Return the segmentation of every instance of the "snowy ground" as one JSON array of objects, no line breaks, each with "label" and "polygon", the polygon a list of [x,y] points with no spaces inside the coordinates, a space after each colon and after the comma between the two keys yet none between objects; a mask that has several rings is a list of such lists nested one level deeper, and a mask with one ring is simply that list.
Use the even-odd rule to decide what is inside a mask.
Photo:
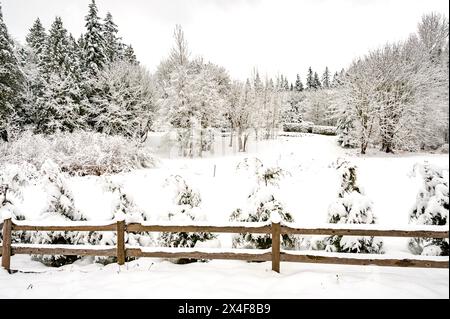
[{"label": "snowy ground", "polygon": [[113,264],[106,266],[81,262],[58,269],[49,269],[36,262],[31,262],[24,256],[17,256],[12,259],[13,264],[24,271],[41,271],[41,274],[27,273],[18,273],[10,275],[0,271],[0,298],[99,298],[174,298],[230,298],[235,299],[252,298],[285,299],[320,298],[449,298],[449,269],[420,269],[365,266],[367,267],[281,263],[281,274],[272,272],[270,262],[262,263],[251,263],[236,261],[215,261],[185,265],[176,265],[166,261],[153,260],[145,258],[131,262],[124,266]]},{"label": "snowy ground", "polygon": [[[116,175],[114,179],[123,183],[126,191],[145,212],[150,221],[155,221],[170,205],[172,194],[168,194],[163,185],[166,178],[177,173],[201,193],[202,201],[201,208],[209,222],[226,222],[233,210],[243,206],[255,183],[253,178],[235,170],[242,158],[256,156],[267,166],[279,165],[291,173],[281,183],[276,195],[299,224],[318,224],[326,222],[328,206],[337,196],[339,182],[337,172],[331,165],[339,157],[348,157],[359,166],[359,182],[373,201],[373,209],[380,225],[403,226],[408,224],[408,214],[421,184],[420,178],[412,175],[413,166],[426,160],[448,169],[448,154],[409,154],[385,155],[377,152],[361,157],[353,150],[343,150],[336,145],[335,137],[301,134],[301,137],[280,137],[277,141],[251,142],[249,154],[237,154],[227,147],[228,140],[219,138],[214,155],[201,159],[188,160],[176,158],[171,150],[158,148],[161,163],[157,168]],[[96,297],[101,289],[103,297],[182,298],[229,297],[300,298],[369,297],[448,298],[449,278],[448,270],[438,270],[372,267],[282,264],[282,274],[271,273],[269,263],[251,263],[228,261],[213,261],[206,264],[176,265],[166,262],[161,263],[144,259],[130,263],[119,270],[117,265],[102,266],[90,264],[69,266],[59,269],[50,269],[32,261],[26,256],[16,256],[11,260],[13,269],[45,272],[39,275],[18,273],[13,276],[0,272],[0,298],[71,297]],[[110,213],[110,198],[102,190],[96,177],[70,179],[77,207],[93,221],[104,220]],[[37,219],[44,204],[41,191],[30,187],[24,194],[25,201],[22,209],[29,219]],[[385,249],[388,254],[407,254],[407,239],[385,238]],[[231,235],[221,235],[222,248],[231,247]],[[149,142],[157,146],[159,140],[154,136]]]}]

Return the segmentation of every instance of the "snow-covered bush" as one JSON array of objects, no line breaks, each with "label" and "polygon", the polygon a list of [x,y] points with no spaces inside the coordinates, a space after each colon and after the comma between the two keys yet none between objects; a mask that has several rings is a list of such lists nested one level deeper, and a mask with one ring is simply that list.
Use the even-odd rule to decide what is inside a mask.
[{"label": "snow-covered bush", "polygon": [[[281,203],[276,199],[274,187],[277,187],[279,182],[288,172],[279,167],[265,168],[263,163],[257,158],[247,158],[238,164],[237,170],[243,170],[250,173],[250,178],[255,178],[256,186],[254,190],[248,197],[247,205],[244,209],[240,208],[236,209],[230,216],[230,221],[239,222],[266,222],[270,220],[272,213],[278,213],[284,222],[294,222],[290,213],[286,211]],[[255,248],[266,249],[271,247],[272,240],[270,234],[238,234],[233,237],[233,247],[244,248]],[[295,247],[297,241],[295,236],[287,235],[283,235],[282,246],[287,249]]]},{"label": "snow-covered bush", "polygon": [[[423,178],[423,185],[416,198],[416,203],[410,214],[410,222],[414,224],[423,225],[448,225],[449,201],[449,171],[425,162],[425,164],[415,166],[415,172],[417,169]],[[409,243],[409,248],[414,254],[429,255],[443,255],[447,256],[449,253],[449,239],[419,238],[412,238]]]},{"label": "snow-covered bush", "polygon": [[[365,195],[363,189],[358,185],[357,178],[357,167],[349,162],[338,160],[337,167],[339,173],[341,177],[341,188],[336,201],[329,206],[328,215],[328,222],[335,224],[376,224],[376,218],[373,214],[372,209],[372,201]],[[373,237],[343,236],[332,236],[326,238],[323,243],[325,250],[335,252],[362,253],[383,253],[383,242]]]},{"label": "snow-covered bush", "polygon": [[[56,163],[48,159],[41,167],[42,181],[43,185],[48,196],[47,201],[47,206],[41,215],[41,219],[50,222],[55,222],[86,221],[85,217],[80,211],[76,209],[73,196],[71,191],[67,184],[66,178]],[[84,232],[53,231],[51,232],[33,232],[31,236],[31,242],[34,244],[52,244],[69,245],[84,244],[87,240],[88,233]],[[41,262],[48,266],[57,267],[72,263],[81,257],[78,256],[42,255],[31,257]]]},{"label": "snow-covered bush", "polygon": [[308,133],[312,133],[314,124],[312,122],[308,122],[305,121],[298,123],[284,123],[283,126],[283,131],[285,132],[289,132]]},{"label": "snow-covered bush", "polygon": [[156,162],[151,153],[150,149],[146,146],[120,136],[109,136],[104,134],[80,131],[72,133],[58,133],[50,136],[34,135],[29,132],[24,133],[21,137],[16,140],[9,143],[0,144],[0,164],[5,163],[17,164],[30,163],[39,169],[48,158],[60,166],[63,172],[67,172],[72,175],[99,175],[124,172],[134,169],[154,167]]},{"label": "snow-covered bush", "polygon": [[258,186],[262,184],[265,186],[273,185],[271,186],[278,186],[279,181],[285,176],[290,174],[289,172],[279,167],[270,167],[266,168],[262,162],[262,161],[257,158],[246,158],[237,165],[237,171],[242,170],[248,172],[252,178],[255,178]]},{"label": "snow-covered bush", "polygon": [[[22,211],[20,206],[23,201],[23,188],[31,183],[36,177],[36,169],[30,165],[4,165],[0,167],[0,220],[2,220],[4,215],[8,214],[12,214],[12,218],[16,220],[25,220],[25,216]],[[29,232],[15,232],[12,233],[12,243],[26,243],[29,239]],[[2,235],[0,233],[0,239],[2,239]]]},{"label": "snow-covered bush", "polygon": [[[205,221],[206,217],[201,211],[199,207],[201,203],[201,198],[200,194],[191,188],[181,176],[173,176],[173,175],[166,179],[165,188],[173,194],[172,201],[173,205],[169,210],[167,215],[162,217],[165,221],[170,221],[174,223],[187,223],[195,221]],[[195,247],[197,242],[202,242],[214,239],[216,236],[210,233],[202,232],[192,233],[180,232],[176,233],[170,232],[168,233],[161,233],[158,240],[159,244],[164,247],[170,247],[191,248]],[[187,263],[197,261],[190,259],[176,259],[174,263]]]},{"label": "snow-covered bush", "polygon": [[[247,207],[243,209],[239,208],[234,211],[230,217],[230,221],[235,222],[267,222],[271,220],[271,213],[278,213],[282,221],[292,223],[294,220],[290,213],[286,211],[281,203],[277,200],[273,194],[273,190],[267,187],[257,189],[254,193],[249,196]],[[238,234],[233,237],[233,248],[269,249],[272,244],[272,239],[270,234]],[[295,236],[289,235],[282,235],[282,247],[285,249],[293,249],[296,245],[296,240]]]},{"label": "snow-covered bush", "polygon": [[[141,223],[147,221],[147,217],[145,213],[124,190],[122,184],[112,181],[110,178],[106,178],[101,181],[104,191],[111,192],[113,196],[113,200],[111,204],[111,222],[123,216],[126,223]],[[151,246],[155,243],[151,233],[146,232],[138,233],[125,232],[125,243],[132,246],[139,246],[146,247]],[[91,232],[88,240],[91,245],[117,246],[117,232]],[[96,256],[94,261],[103,264],[116,263],[118,258],[113,256],[107,257],[100,257]],[[131,261],[133,258],[127,256],[127,261]]]},{"label": "snow-covered bush", "polygon": [[336,134],[336,127],[332,126],[314,125],[312,128],[312,133],[315,134],[324,135],[335,136]]}]

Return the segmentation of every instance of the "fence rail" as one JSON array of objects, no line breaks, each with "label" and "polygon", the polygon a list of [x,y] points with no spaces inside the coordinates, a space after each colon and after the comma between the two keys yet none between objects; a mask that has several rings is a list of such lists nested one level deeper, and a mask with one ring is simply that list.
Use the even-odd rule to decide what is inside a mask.
[{"label": "fence rail", "polygon": [[[389,255],[333,253],[294,251],[281,251],[281,235],[287,234],[310,235],[380,236],[385,237],[449,238],[448,226],[434,226],[412,227],[400,229],[375,229],[373,225],[331,225],[327,227],[302,227],[291,224],[282,225],[277,221],[270,224],[253,223],[236,223],[224,225],[156,225],[129,223],[121,220],[114,223],[93,225],[86,222],[77,222],[70,225],[55,225],[27,224],[9,219],[5,219],[2,224],[3,234],[3,243],[1,247],[2,267],[10,271],[11,255],[18,254],[96,256],[115,256],[119,265],[123,265],[127,257],[178,258],[239,260],[254,261],[272,261],[272,271],[280,272],[280,262],[292,262],[353,265],[370,265],[404,267],[439,268],[449,268],[449,257],[427,257],[419,256],[408,258],[389,257]],[[239,249],[219,250],[215,251],[211,249],[177,249],[132,247],[125,244],[125,234],[138,232],[200,232],[223,233],[249,233],[268,234],[272,236],[272,247],[268,250],[253,250]],[[106,246],[72,245],[51,245],[11,244],[12,231],[110,231],[117,232],[117,247]]]}]

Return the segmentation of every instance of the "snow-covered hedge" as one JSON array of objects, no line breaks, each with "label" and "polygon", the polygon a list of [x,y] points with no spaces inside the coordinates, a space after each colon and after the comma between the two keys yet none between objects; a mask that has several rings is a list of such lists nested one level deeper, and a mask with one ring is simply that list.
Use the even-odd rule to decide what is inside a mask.
[{"label": "snow-covered hedge", "polygon": [[284,132],[289,132],[310,133],[324,135],[329,135],[333,136],[336,135],[336,127],[332,126],[325,126],[315,125],[311,122],[302,122],[300,123],[284,123],[283,128]]},{"label": "snow-covered hedge", "polygon": [[315,134],[326,135],[335,136],[336,134],[336,127],[332,126],[324,126],[314,125],[312,128],[312,133]]},{"label": "snow-covered hedge", "polygon": [[311,122],[302,122],[300,123],[284,123],[283,127],[283,131],[286,132],[291,132],[308,133],[312,133],[312,127],[315,125]]},{"label": "snow-covered hedge", "polygon": [[8,163],[13,164],[31,163],[39,170],[42,165],[48,158],[60,166],[63,172],[67,172],[72,175],[99,175],[129,171],[133,169],[146,168],[150,168],[155,166],[156,162],[148,146],[143,145],[120,136],[110,136],[98,133],[80,131],[72,133],[58,133],[50,136],[38,135],[34,135],[29,132],[25,133],[17,139],[9,143],[0,144],[0,164]]}]

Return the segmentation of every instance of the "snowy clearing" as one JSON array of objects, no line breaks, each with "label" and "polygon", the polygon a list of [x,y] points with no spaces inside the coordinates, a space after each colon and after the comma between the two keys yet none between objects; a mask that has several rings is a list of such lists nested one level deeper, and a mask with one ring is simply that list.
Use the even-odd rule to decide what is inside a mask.
[{"label": "snowy clearing", "polygon": [[[449,277],[447,269],[430,269],[281,263],[281,274],[272,273],[270,263],[251,263],[235,261],[215,261],[185,265],[177,265],[158,259],[143,258],[120,267],[116,264],[105,266],[93,263],[89,257],[60,268],[50,268],[31,260],[29,256],[12,256],[12,268],[22,272],[10,275],[3,271],[0,276],[0,298],[97,298],[99,290],[107,298],[329,298],[448,298]],[[296,226],[309,227],[326,223],[328,205],[335,199],[338,189],[338,178],[333,163],[339,157],[347,157],[359,166],[359,180],[374,203],[374,213],[378,218],[378,225],[364,225],[365,228],[408,228],[408,215],[421,185],[420,178],[412,175],[413,164],[425,161],[448,168],[448,155],[404,154],[393,156],[367,155],[363,157],[355,155],[353,150],[344,150],[336,146],[336,137],[303,134],[295,137],[281,137],[276,141],[251,143],[250,154],[220,154],[201,159],[170,159],[161,154],[161,165],[153,169],[139,170],[112,176],[122,183],[127,192],[148,217],[146,224],[168,224],[159,218],[172,206],[171,198],[164,186],[165,179],[172,174],[180,174],[201,193],[202,201],[198,212],[206,218],[201,224],[207,223],[227,224],[232,211],[243,205],[256,182],[252,177],[236,170],[237,164],[247,157],[257,156],[266,166],[278,165],[291,173],[281,182],[277,194],[295,218]],[[69,179],[77,205],[89,221],[101,226],[111,210],[110,198],[98,184],[99,177],[77,177]],[[41,194],[31,187],[24,194],[23,210],[31,224],[46,224],[45,220],[39,220]],[[387,255],[402,258],[413,257],[407,247],[407,238],[383,238]],[[231,234],[223,234],[218,237],[223,250],[231,248]],[[30,271],[43,273],[21,273]],[[187,286],[192,289],[180,289]]]}]

